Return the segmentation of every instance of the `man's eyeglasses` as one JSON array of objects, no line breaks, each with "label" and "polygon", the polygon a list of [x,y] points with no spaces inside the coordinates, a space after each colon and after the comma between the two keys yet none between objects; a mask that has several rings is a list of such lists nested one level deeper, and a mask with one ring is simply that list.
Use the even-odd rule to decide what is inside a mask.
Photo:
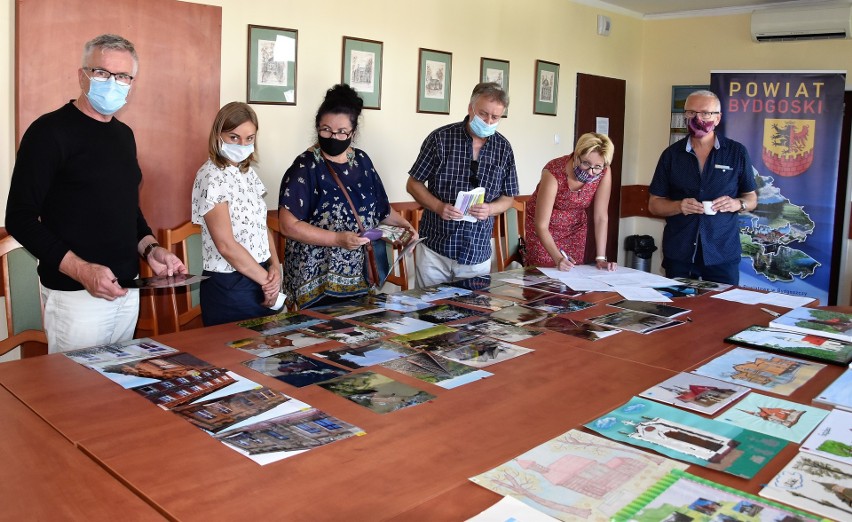
[{"label": "man's eyeglasses", "polygon": [[333,137],[338,140],[346,140],[351,136],[352,132],[351,130],[342,130],[334,131],[327,127],[321,127],[318,131],[319,136],[323,138],[329,138]]},{"label": "man's eyeglasses", "polygon": [[684,115],[688,120],[698,115],[704,120],[708,120],[715,116],[720,114],[720,111],[701,111],[685,110]]},{"label": "man's eyeglasses", "polygon": [[592,170],[591,171],[596,174],[600,174],[606,167],[606,165],[593,165],[588,162],[583,160],[580,162],[581,170],[586,171]]},{"label": "man's eyeglasses", "polygon": [[101,68],[95,68],[87,67],[83,70],[88,70],[93,75],[89,77],[90,80],[100,82],[104,82],[109,81],[110,77],[114,77],[116,82],[117,83],[124,86],[130,86],[134,78],[134,77],[125,73],[114,73]]}]

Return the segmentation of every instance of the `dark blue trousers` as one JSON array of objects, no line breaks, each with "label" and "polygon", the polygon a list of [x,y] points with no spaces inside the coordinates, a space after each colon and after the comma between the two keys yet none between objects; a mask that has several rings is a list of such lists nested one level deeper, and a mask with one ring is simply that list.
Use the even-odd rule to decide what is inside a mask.
[{"label": "dark blue trousers", "polygon": [[262,305],[264,298],[261,286],[238,272],[228,273],[223,273],[204,271],[203,275],[210,277],[200,282],[200,297],[202,321],[205,326],[209,326],[250,319],[273,314],[278,312]]}]

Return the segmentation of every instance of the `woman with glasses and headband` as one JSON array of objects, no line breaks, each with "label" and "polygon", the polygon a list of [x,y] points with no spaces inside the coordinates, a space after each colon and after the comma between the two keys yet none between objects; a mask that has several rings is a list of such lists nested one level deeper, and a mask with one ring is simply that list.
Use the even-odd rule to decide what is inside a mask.
[{"label": "woman with glasses and headband", "polygon": [[547,163],[542,172],[541,181],[526,204],[525,232],[526,252],[524,263],[529,266],[555,267],[566,272],[584,260],[588,225],[586,210],[593,203],[593,216],[595,231],[595,263],[598,269],[615,270],[616,262],[609,262],[605,254],[607,241],[608,205],[611,189],[611,178],[609,168],[614,152],[614,146],[606,134],[588,133],[579,137],[574,153],[554,159]]},{"label": "woman with glasses and headband", "polygon": [[[372,285],[378,285],[382,281],[368,281],[375,277],[370,274],[367,250],[370,240],[361,234],[383,224],[403,227],[413,231],[411,225],[391,208],[381,180],[369,156],[362,150],[351,147],[356,135],[363,102],[355,90],[345,84],[339,84],[328,90],[315,118],[316,141],[308,150],[299,155],[283,176],[279,196],[279,220],[281,232],[288,238],[285,246],[284,287],[289,301],[302,308],[330,303],[366,294]],[[375,253],[377,258],[386,254],[383,249]]]},{"label": "woman with glasses and headband", "polygon": [[200,283],[200,297],[203,324],[208,326],[269,315],[284,304],[277,302],[281,288],[280,264],[276,252],[274,235],[266,228],[267,206],[263,198],[267,191],[251,165],[257,160],[256,141],[258,126],[257,116],[251,107],[242,102],[231,102],[222,107],[214,120],[209,136],[208,159],[197,173],[192,192],[192,222],[202,226],[202,251],[204,275],[210,277]]}]

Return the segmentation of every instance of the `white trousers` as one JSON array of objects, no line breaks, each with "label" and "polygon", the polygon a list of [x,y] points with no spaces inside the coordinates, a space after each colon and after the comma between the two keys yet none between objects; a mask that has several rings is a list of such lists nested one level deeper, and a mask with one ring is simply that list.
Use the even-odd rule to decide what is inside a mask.
[{"label": "white trousers", "polygon": [[139,290],[132,289],[124,296],[111,301],[94,297],[85,290],[75,291],[64,291],[48,289],[42,286],[41,292],[44,309],[44,324],[48,340],[48,353],[57,353],[76,349],[128,340],[133,338],[139,314]]},{"label": "white trousers", "polygon": [[465,265],[439,254],[421,243],[416,247],[415,282],[417,288],[423,288],[435,285],[489,274],[491,270],[491,258],[479,264]]}]

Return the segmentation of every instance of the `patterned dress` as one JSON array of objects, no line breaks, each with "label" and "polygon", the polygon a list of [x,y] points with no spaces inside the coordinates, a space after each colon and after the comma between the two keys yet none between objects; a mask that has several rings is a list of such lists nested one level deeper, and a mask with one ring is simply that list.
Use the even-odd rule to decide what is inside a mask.
[{"label": "patterned dress", "polygon": [[[584,257],[588,224],[586,210],[591,204],[602,177],[585,184],[577,191],[572,191],[569,186],[565,168],[572,168],[573,154],[550,160],[545,167],[557,179],[557,190],[549,226],[549,230],[557,246],[578,262],[583,262]],[[538,186],[526,204],[525,230],[526,252],[525,265],[551,267],[555,266],[553,259],[543,246],[535,231],[535,218],[538,190]]]},{"label": "patterned dress", "polygon": [[[285,246],[283,285],[289,301],[305,308],[324,296],[343,297],[362,295],[368,293],[368,285],[364,279],[365,249],[349,250],[344,248],[317,246],[288,239]],[[360,232],[348,202],[328,170],[327,164],[317,149],[312,149],[298,156],[282,178],[278,204],[290,211],[297,219],[326,230]],[[348,191],[366,230],[374,228],[390,214],[390,205],[384,188],[370,158],[361,149],[354,149],[354,155],[348,163],[331,163],[341,181]]]}]

